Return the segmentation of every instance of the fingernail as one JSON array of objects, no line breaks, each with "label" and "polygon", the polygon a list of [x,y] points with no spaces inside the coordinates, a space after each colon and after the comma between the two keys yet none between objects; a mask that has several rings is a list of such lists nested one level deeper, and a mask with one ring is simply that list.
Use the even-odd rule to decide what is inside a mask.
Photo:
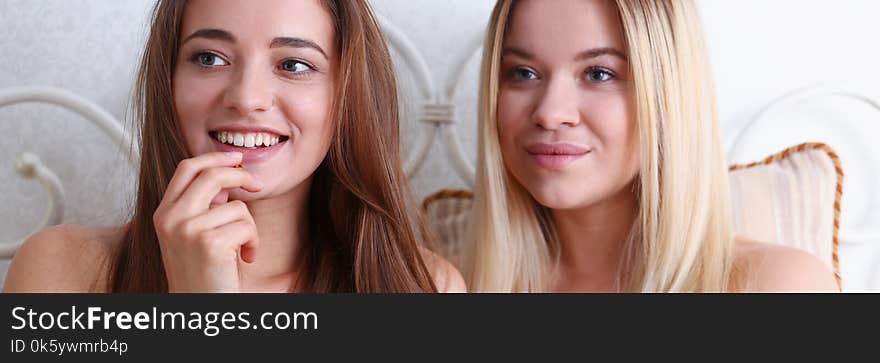
[{"label": "fingernail", "polygon": [[229,157],[229,158],[238,159],[242,158],[243,156],[244,155],[240,152],[236,152],[232,151],[234,152],[225,152],[225,155]]}]

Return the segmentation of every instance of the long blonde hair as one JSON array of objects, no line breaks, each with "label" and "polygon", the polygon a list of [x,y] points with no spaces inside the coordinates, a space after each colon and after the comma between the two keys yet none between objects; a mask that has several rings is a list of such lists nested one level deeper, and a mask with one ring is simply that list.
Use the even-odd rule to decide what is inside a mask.
[{"label": "long blonde hair", "polygon": [[[726,291],[731,288],[733,237],[728,184],[710,68],[697,9],[692,0],[616,0],[631,69],[640,149],[640,171],[635,182],[638,211],[630,237],[625,243],[618,282],[624,291],[669,292],[701,292]],[[559,253],[559,242],[548,209],[538,204],[505,168],[501,154],[496,121],[501,55],[506,31],[515,0],[499,0],[492,13],[484,46],[480,98],[478,164],[472,250],[466,271],[469,286],[475,291],[543,291],[547,289],[547,276]]]}]

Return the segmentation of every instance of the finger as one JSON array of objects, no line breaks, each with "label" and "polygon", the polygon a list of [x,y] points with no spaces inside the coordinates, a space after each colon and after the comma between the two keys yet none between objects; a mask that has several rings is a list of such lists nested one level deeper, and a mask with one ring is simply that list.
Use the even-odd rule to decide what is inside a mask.
[{"label": "finger", "polygon": [[217,167],[231,167],[237,165],[241,162],[243,155],[239,152],[213,152],[200,155],[196,157],[184,160],[179,163],[167,187],[163,198],[173,202],[178,200],[180,196],[197,176],[205,169]]},{"label": "finger", "polygon": [[249,244],[242,245],[239,251],[240,257],[243,261],[250,264],[254,262],[256,254],[255,248],[253,243],[247,243]]},{"label": "finger", "polygon": [[193,218],[186,222],[186,230],[192,234],[196,234],[197,232],[211,229],[215,229],[227,224],[238,221],[247,221],[253,223],[253,219],[245,203],[240,201],[234,201],[217,206],[209,210],[204,213]]},{"label": "finger", "polygon": [[221,238],[223,246],[216,246],[219,248],[231,248],[237,250],[241,259],[248,264],[254,262],[255,250],[259,244],[259,239],[255,226],[252,222],[240,220],[226,224],[214,230]]},{"label": "finger", "polygon": [[228,202],[229,196],[229,189],[222,189],[218,194],[214,196],[210,203],[209,208],[214,208],[220,205],[226,204]]},{"label": "finger", "polygon": [[255,192],[260,191],[263,185],[245,170],[225,167],[220,168],[213,168],[206,170],[197,176],[185,191],[181,195],[175,204],[179,208],[187,215],[192,216],[199,214],[209,208],[212,200],[224,189],[235,188],[240,187],[248,191]]}]

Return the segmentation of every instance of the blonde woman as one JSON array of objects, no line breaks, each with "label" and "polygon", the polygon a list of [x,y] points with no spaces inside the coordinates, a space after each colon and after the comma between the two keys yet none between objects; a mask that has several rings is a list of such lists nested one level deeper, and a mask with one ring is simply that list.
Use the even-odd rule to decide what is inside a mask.
[{"label": "blonde woman", "polygon": [[275,0],[253,1],[223,0],[160,0],[156,5],[138,79],[136,104],[139,118],[141,163],[134,215],[128,224],[115,228],[67,225],[47,229],[30,238],[12,261],[4,292],[448,292],[465,290],[461,276],[448,262],[419,247],[420,223],[409,214],[407,184],[400,164],[398,134],[398,111],[396,84],[389,52],[366,0]]},{"label": "blonde woman", "polygon": [[833,274],[816,258],[798,250],[738,240],[732,231],[726,169],[704,41],[695,4],[688,0],[499,0],[490,21],[483,62],[474,248],[466,275],[472,291],[530,292],[538,291],[683,292],[798,291],[836,291]]}]

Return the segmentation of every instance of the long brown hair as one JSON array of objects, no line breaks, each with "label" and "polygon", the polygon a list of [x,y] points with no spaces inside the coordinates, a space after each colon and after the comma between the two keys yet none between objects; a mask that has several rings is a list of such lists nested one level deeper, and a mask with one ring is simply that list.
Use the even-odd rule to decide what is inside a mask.
[{"label": "long brown hair", "polygon": [[[401,167],[399,151],[399,122],[396,82],[390,56],[378,25],[366,0],[325,0],[324,4],[335,22],[336,42],[339,52],[334,101],[330,117],[335,126],[333,140],[327,155],[314,174],[307,209],[311,235],[303,246],[300,268],[304,273],[299,285],[310,292],[432,292],[436,290],[419,250],[417,238],[428,238],[420,218],[408,214],[411,196]],[[130,225],[116,251],[111,265],[109,287],[112,292],[168,292],[168,285],[152,217],[179,162],[189,157],[178,123],[172,95],[172,77],[177,57],[185,0],[159,0],[153,10],[153,20],[140,67],[133,101],[140,145],[141,158],[135,209]]]}]

